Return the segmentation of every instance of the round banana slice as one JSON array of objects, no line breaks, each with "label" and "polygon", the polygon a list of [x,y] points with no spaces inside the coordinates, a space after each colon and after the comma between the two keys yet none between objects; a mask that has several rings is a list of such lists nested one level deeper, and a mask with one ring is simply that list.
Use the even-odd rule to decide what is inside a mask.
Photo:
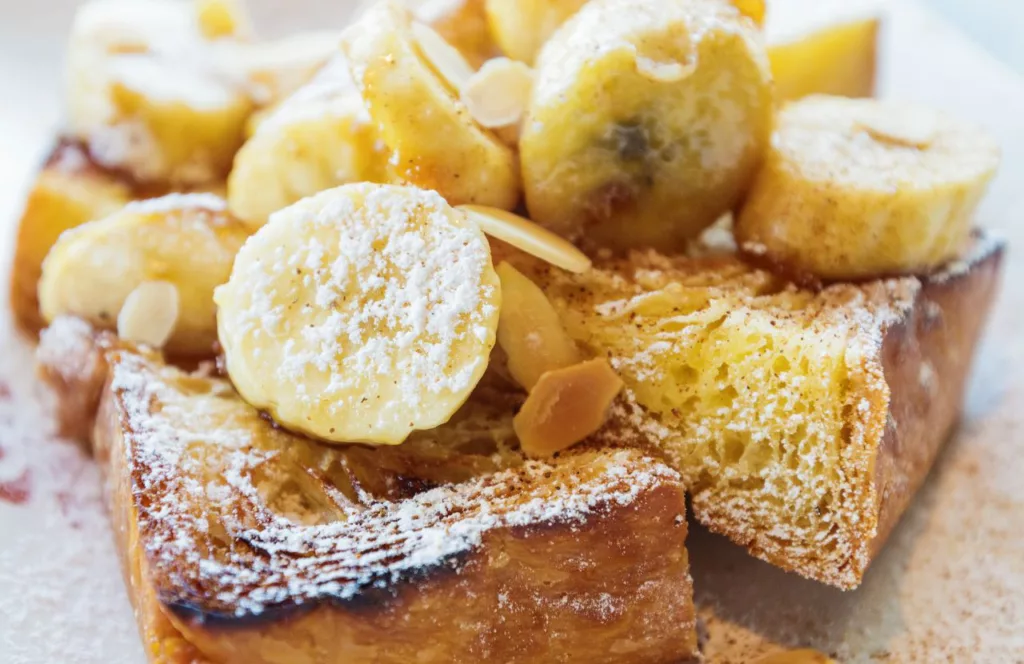
[{"label": "round banana slice", "polygon": [[229,282],[216,290],[220,336],[230,376],[241,395],[254,406],[268,410],[281,425],[330,441],[398,445],[414,430],[434,428],[447,421],[466,399],[484,373],[496,336],[501,294],[485,235],[435,193],[410,187],[362,183],[342,186],[303,200],[273,215],[238,254]]},{"label": "round banana slice", "polygon": [[224,200],[210,194],[173,194],[161,198],[131,203],[109,217],[88,223],[64,233],[45,258],[39,288],[40,307],[45,320],[50,321],[63,314],[79,316],[102,328],[114,329],[128,296],[144,282],[165,282],[177,290],[177,311],[175,328],[165,346],[170,354],[182,356],[210,356],[216,339],[216,311],[213,301],[213,289],[227,280],[235,255],[249,235],[246,227],[228,214]]},{"label": "round banana slice", "polygon": [[236,155],[233,169],[228,179],[229,205],[234,214],[255,228],[263,225],[271,214],[305,197],[349,182],[386,180],[388,155],[352,81],[344,58],[339,55],[320,71],[312,81],[290,97],[259,124],[254,134]]},{"label": "round banana slice", "polygon": [[765,49],[756,25],[725,0],[593,0],[557,31],[538,56],[532,100],[523,128],[520,150],[527,205],[532,219],[572,239],[585,237],[588,242],[616,250],[651,246],[667,252],[676,251],[737,203],[754,173],[769,138],[773,111],[770,73]]},{"label": "round banana slice", "polygon": [[882,275],[925,272],[956,256],[968,240],[974,212],[999,164],[999,147],[983,131],[934,111],[904,104],[866,99],[812,96],[783,108],[769,153],[734,227],[741,248],[798,274],[811,275],[829,280],[866,278]]},{"label": "round banana slice", "polygon": [[452,204],[475,203],[507,209],[513,208],[519,198],[519,169],[514,151],[475,121],[459,98],[459,92],[452,83],[461,65],[423,38],[425,30],[415,27],[410,12],[391,2],[384,2],[369,8],[343,35],[342,48],[348,59],[354,80],[385,143],[392,153],[391,164],[393,175],[398,181],[437,191]]},{"label": "round banana slice", "polygon": [[487,19],[494,38],[503,53],[513,59],[532,64],[538,52],[551,35],[568,19],[580,9],[589,0],[486,0],[485,6]]},{"label": "round banana slice", "polygon": [[85,4],[76,15],[69,44],[68,91],[68,116],[71,133],[88,145],[92,159],[105,166],[128,172],[134,180],[184,186],[200,184],[226,177],[234,154],[243,141],[244,124],[252,106],[246,95],[216,70],[211,43],[203,35],[193,8],[188,3],[105,0]]}]

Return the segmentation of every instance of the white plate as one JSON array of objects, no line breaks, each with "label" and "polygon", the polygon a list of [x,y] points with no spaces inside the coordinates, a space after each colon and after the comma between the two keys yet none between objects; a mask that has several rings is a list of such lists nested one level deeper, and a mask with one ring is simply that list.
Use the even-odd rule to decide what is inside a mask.
[{"label": "white plate", "polygon": [[[979,216],[985,225],[1002,231],[1011,241],[1004,290],[976,365],[965,424],[857,592],[844,593],[788,575],[748,557],[743,551],[705,532],[693,533],[690,550],[701,613],[711,627],[712,662],[745,661],[750,653],[781,645],[814,647],[839,654],[843,662],[1021,662],[1024,654],[1024,430],[1024,263],[1016,258],[1024,237],[1024,82],[950,27],[911,0],[887,3],[882,94],[927,102],[984,124],[1004,146],[1004,166]],[[46,394],[32,376],[31,347],[10,330],[6,309],[0,320],[0,512],[0,663],[144,662],[103,509],[97,471],[76,447],[53,439]],[[58,119],[60,53],[74,1],[21,3],[5,0],[0,28],[0,219],[13,223],[37,161],[47,149]],[[792,34],[796,26],[880,3],[797,0],[777,0],[769,28],[772,35]],[[344,15],[343,3],[266,1],[258,3],[266,16],[287,6],[294,23],[327,24],[293,12],[298,3],[325,17]],[[0,270],[6,275],[11,246],[0,247]]]}]

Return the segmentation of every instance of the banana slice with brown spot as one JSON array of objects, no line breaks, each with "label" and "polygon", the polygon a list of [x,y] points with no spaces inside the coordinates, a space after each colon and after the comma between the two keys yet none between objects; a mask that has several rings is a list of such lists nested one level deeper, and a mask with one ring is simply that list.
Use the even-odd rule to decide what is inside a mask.
[{"label": "banana slice with brown spot", "polygon": [[527,204],[531,218],[568,237],[619,250],[649,246],[674,252],[736,204],[753,176],[770,134],[773,109],[770,71],[760,32],[753,22],[724,0],[593,0],[557,31],[538,56],[532,100],[523,128],[520,151]]},{"label": "banana slice with brown spot", "polygon": [[882,275],[926,272],[957,255],[968,240],[975,210],[999,164],[999,147],[982,130],[929,109],[893,102],[812,95],[782,110],[771,148],[736,223],[735,232],[742,249],[794,272],[830,280],[867,278]]},{"label": "banana slice with brown spot", "polygon": [[409,11],[392,2],[384,2],[369,8],[360,19],[345,31],[342,42],[356,84],[385,144],[392,151],[391,168],[394,177],[402,182],[437,191],[452,204],[475,203],[508,209],[513,208],[519,198],[519,169],[514,151],[475,121],[459,98],[458,83],[470,69],[452,48],[450,52],[438,47],[435,39],[423,37],[429,34],[427,26],[415,23]]}]

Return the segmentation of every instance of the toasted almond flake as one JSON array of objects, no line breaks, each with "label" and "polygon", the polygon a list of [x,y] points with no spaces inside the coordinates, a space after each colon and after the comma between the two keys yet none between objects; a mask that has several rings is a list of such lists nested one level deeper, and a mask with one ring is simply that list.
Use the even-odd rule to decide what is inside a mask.
[{"label": "toasted almond flake", "polygon": [[477,205],[461,205],[456,208],[461,210],[487,234],[545,261],[573,273],[583,273],[591,268],[591,260],[577,248],[568,241],[545,228],[523,217],[501,209]]},{"label": "toasted almond flake", "polygon": [[877,141],[912,148],[927,149],[935,139],[939,129],[935,120],[931,121],[922,113],[903,112],[896,107],[864,109],[858,123],[859,127]]},{"label": "toasted almond flake", "polygon": [[681,81],[693,73],[696,69],[696,61],[686,63],[658,61],[648,57],[639,55],[636,59],[636,68],[639,73],[649,79],[658,82],[669,83]]},{"label": "toasted almond flake", "polygon": [[624,384],[605,358],[598,358],[544,373],[533,388],[513,422],[513,427],[524,452],[531,457],[549,455],[575,445],[594,433],[604,424],[609,407]]},{"label": "toasted almond flake", "polygon": [[421,54],[452,90],[457,92],[462,90],[474,73],[473,69],[457,49],[450,44],[432,28],[422,23],[413,22],[411,28]]},{"label": "toasted almond flake", "polygon": [[164,281],[148,281],[140,284],[127,297],[118,316],[117,323],[118,335],[124,340],[146,344],[160,348],[170,339],[176,325],[179,313],[179,293],[172,283]]},{"label": "toasted almond flake", "polygon": [[509,372],[516,381],[527,390],[532,389],[544,373],[579,363],[581,359],[578,349],[564,328],[558,314],[544,293],[537,285],[507,262],[501,262],[496,269],[501,284],[502,298],[497,335],[498,343],[506,353]]},{"label": "toasted almond flake", "polygon": [[473,74],[462,89],[462,100],[472,116],[480,125],[489,128],[499,128],[518,124],[523,116],[528,104],[533,82],[533,71],[527,64],[504,57],[488,60],[480,70]]}]

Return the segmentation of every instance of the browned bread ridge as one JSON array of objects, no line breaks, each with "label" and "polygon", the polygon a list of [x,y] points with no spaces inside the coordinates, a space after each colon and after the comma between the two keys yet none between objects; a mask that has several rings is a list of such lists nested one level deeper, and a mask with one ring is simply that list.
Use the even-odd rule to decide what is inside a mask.
[{"label": "browned bread ridge", "polygon": [[699,658],[685,541],[684,494],[677,473],[641,450],[582,448],[548,461],[526,461],[508,445],[514,407],[499,390],[484,385],[450,424],[394,448],[322,445],[282,431],[241,400],[226,380],[170,367],[72,319],[59,319],[44,335],[39,352],[44,375],[57,384],[66,419],[86,416],[97,395],[100,402],[93,438],[95,454],[107,473],[116,533],[130,593],[148,654],[156,662],[537,662],[680,662]]},{"label": "browned bread ridge", "polygon": [[967,373],[997,285],[1003,251],[1001,242],[979,236],[961,258],[935,275],[833,285],[818,291],[800,288],[776,274],[747,265],[732,254],[669,258],[652,253],[598,262],[594,271],[574,276],[512,253],[508,257],[543,286],[573,337],[593,355],[607,356],[628,387],[615,415],[614,439],[656,449],[684,475],[696,519],[775,565],[842,588],[855,588],[927,473],[959,418]]}]

